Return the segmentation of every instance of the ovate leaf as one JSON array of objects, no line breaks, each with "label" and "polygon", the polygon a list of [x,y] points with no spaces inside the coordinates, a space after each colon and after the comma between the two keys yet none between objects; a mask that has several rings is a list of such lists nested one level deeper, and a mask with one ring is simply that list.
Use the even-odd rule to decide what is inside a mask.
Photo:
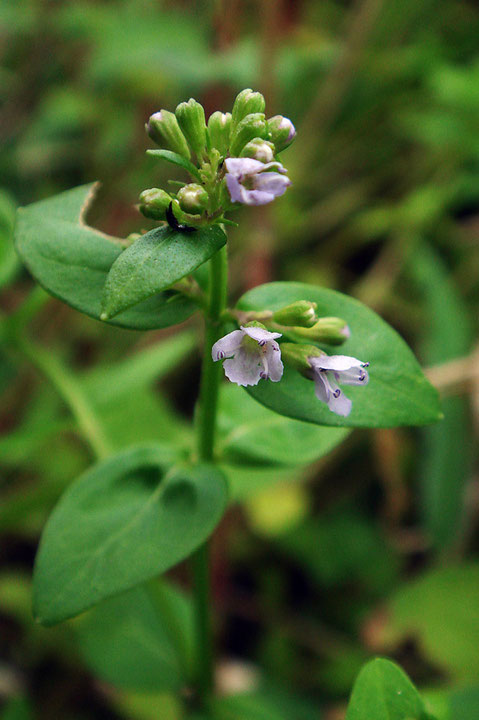
[{"label": "ovate leaf", "polygon": [[121,254],[112,266],[106,281],[102,304],[103,313],[106,317],[111,318],[167,288],[177,281],[193,271],[219,250],[226,243],[226,234],[217,226],[190,232],[176,231],[169,227],[160,227],[146,233]]},{"label": "ovate leaf", "polygon": [[342,354],[352,356],[370,364],[369,370],[370,380],[367,386],[344,386],[345,393],[353,402],[351,414],[345,418],[332,413],[325,403],[320,402],[315,395],[313,382],[287,366],[279,383],[261,382],[247,390],[256,400],[282,415],[323,425],[358,427],[390,427],[402,425],[419,425],[433,422],[441,418],[438,394],[424,376],[414,355],[399,335],[375,313],[356,300],[334,291],[305,284],[280,282],[259,286],[245,294],[237,304],[240,310],[276,310],[297,300],[308,300],[318,303],[318,316],[335,316],[343,318],[350,326],[351,336],[340,348],[324,347],[328,354]]},{"label": "ovate leaf", "polygon": [[222,473],[215,467],[204,465],[192,467],[173,467],[170,453],[156,444],[130,448],[93,467],[80,477],[65,493],[50,517],[43,534],[36,562],[34,577],[34,614],[41,623],[50,625],[75,615],[104,599],[118,594],[163,572],[184,559],[205,541],[221,518],[227,502],[226,484]]},{"label": "ovate leaf", "polygon": [[[110,268],[124,250],[124,246],[119,239],[108,236],[86,225],[84,218],[94,191],[94,183],[73,189],[51,198],[19,209],[15,238],[17,251],[30,272],[47,291],[78,310],[97,319],[100,318],[102,293]],[[157,294],[128,311],[118,314],[111,322],[122,327],[145,330],[166,327],[183,321],[195,311],[196,306],[182,295],[168,291]]]},{"label": "ovate leaf", "polygon": [[159,691],[167,689],[177,691],[186,683],[190,670],[189,666],[191,659],[189,651],[193,643],[192,612],[191,605],[184,594],[164,582],[152,581],[151,585],[136,588],[101,603],[80,618],[75,626],[80,651],[86,663],[98,677],[119,687],[136,690]]},{"label": "ovate leaf", "polygon": [[347,711],[346,720],[429,720],[424,705],[418,692],[405,673],[396,664],[384,659],[375,659],[366,664],[361,671],[355,683]]},{"label": "ovate leaf", "polygon": [[224,462],[255,466],[268,465],[279,465],[290,466],[307,464],[318,459],[332,450],[348,435],[349,430],[344,428],[317,427],[311,424],[287,418],[258,405],[233,385],[229,384],[222,389],[220,403],[220,410],[218,418],[220,435],[219,442],[219,449]]}]

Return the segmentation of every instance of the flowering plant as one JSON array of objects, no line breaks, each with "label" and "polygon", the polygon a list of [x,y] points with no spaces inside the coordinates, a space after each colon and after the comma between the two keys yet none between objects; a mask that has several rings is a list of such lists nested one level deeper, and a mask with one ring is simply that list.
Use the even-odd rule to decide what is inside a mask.
[{"label": "flowering plant", "polygon": [[[225,513],[229,502],[229,483],[223,457],[216,445],[218,402],[222,372],[231,383],[244,387],[254,400],[292,422],[299,440],[315,426],[314,442],[319,448],[326,427],[384,427],[431,423],[440,417],[438,398],[406,344],[381,318],[356,300],[324,288],[298,283],[277,282],[255,287],[229,306],[226,228],[237,225],[228,215],[242,206],[267,204],[282,196],[292,183],[282,162],[282,153],[296,138],[292,121],[281,116],[266,118],[264,97],[248,88],[237,96],[231,113],[214,112],[206,122],[203,106],[193,99],[180,104],[174,113],[164,110],[152,114],[145,128],[158,147],[147,152],[153,157],[177,165],[190,176],[175,192],[150,187],[140,194],[139,211],[160,224],[152,230],[124,239],[109,237],[85,225],[85,217],[94,187],[81,187],[20,210],[16,236],[17,250],[34,277],[50,292],[78,310],[104,322],[135,330],[161,329],[180,323],[198,311],[204,317],[203,364],[195,423],[196,443],[186,450],[154,442],[115,450],[92,433],[98,462],[66,491],[46,525],[36,563],[34,582],[34,613],[46,625],[57,623],[146,582],[190,557],[193,577],[195,654],[191,662],[178,662],[182,669],[177,684],[190,688],[184,703],[203,710],[212,707],[214,667],[210,621],[207,541]],[[341,440],[345,433],[329,429],[328,449]]]}]

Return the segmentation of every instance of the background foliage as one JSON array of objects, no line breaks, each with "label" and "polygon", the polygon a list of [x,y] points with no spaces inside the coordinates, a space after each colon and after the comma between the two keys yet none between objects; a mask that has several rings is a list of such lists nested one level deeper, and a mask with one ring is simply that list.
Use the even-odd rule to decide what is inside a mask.
[{"label": "background foliage", "polygon": [[[167,689],[177,684],[192,654],[187,630],[179,650],[152,610],[159,602],[173,623],[188,627],[187,575],[181,565],[169,574],[177,587],[148,585],[102,604],[82,617],[49,630],[34,625],[31,614],[31,569],[41,527],[63,489],[92,462],[92,445],[104,443],[119,449],[133,442],[169,441],[181,450],[192,444],[189,426],[199,371],[193,319],[178,328],[140,334],[99,324],[37,290],[19,311],[34,284],[16,259],[11,242],[16,207],[98,179],[103,188],[88,221],[103,231],[123,237],[149,224],[134,208],[140,190],[171,178],[171,167],[143,154],[148,145],[142,125],[151,112],[196,95],[208,112],[227,107],[243,86],[262,90],[272,113],[288,114],[299,130],[294,149],[283,157],[294,187],[274,206],[254,209],[230,238],[234,300],[259,283],[285,279],[324,285],[351,294],[380,313],[405,338],[444,395],[444,422],[421,430],[328,430],[332,452],[320,461],[315,428],[271,414],[236,388],[224,388],[220,426],[221,467],[232,486],[235,502],[218,531],[214,559],[214,591],[218,615],[219,683],[226,694],[219,709],[226,719],[342,718],[355,676],[367,658],[384,653],[401,664],[420,689],[428,710],[444,720],[472,720],[479,715],[479,566],[477,560],[477,450],[479,379],[477,371],[479,146],[479,11],[474,3],[457,0],[394,0],[243,2],[105,0],[88,2],[0,1],[1,40],[0,275],[2,313],[29,325],[30,343],[20,344],[7,321],[2,324],[0,352],[1,428],[0,696],[6,705],[1,720],[180,718],[180,710]],[[388,677],[389,669],[375,665],[361,674],[347,720],[360,719],[363,685]],[[70,401],[71,413],[51,381],[51,363]],[[290,439],[292,452],[278,453]]]}]

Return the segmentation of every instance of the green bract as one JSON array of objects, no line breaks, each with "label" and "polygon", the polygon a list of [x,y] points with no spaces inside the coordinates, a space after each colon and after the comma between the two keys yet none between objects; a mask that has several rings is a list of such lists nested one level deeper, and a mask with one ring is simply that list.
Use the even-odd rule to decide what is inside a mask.
[{"label": "green bract", "polygon": [[[87,226],[83,220],[94,191],[94,184],[82,186],[19,210],[15,238],[17,250],[26,266],[38,282],[52,294],[78,310],[99,320],[101,312],[101,300],[105,283],[111,267],[124,250],[125,246],[121,240],[104,234]],[[118,314],[111,322],[122,327],[145,330],[167,327],[183,321],[195,311],[196,305],[181,295],[168,291],[160,293],[125,312]]]},{"label": "green bract", "polygon": [[36,561],[34,577],[34,614],[42,624],[51,625],[78,614],[97,603],[158,575],[190,555],[210,534],[221,518],[227,503],[227,492],[224,477],[219,469],[203,464],[192,467],[174,467],[172,453],[157,444],[130,448],[95,466],[84,474],[68,489],[51,515],[44,531]]},{"label": "green bract", "polygon": [[[347,322],[351,331],[351,337],[345,341],[340,350],[341,354],[352,356],[370,364],[369,370],[370,382],[366,387],[348,387],[346,393],[353,401],[352,413],[346,418],[335,415],[315,397],[313,382],[307,379],[291,368],[286,366],[280,383],[259,382],[257,386],[248,388],[248,392],[258,401],[277,412],[286,416],[319,424],[355,427],[389,427],[403,425],[420,425],[437,421],[441,416],[438,394],[425,377],[414,355],[399,335],[375,313],[356,300],[334,291],[299,283],[283,283],[279,282],[260,286],[246,293],[238,302],[238,309],[244,311],[275,310],[297,300],[307,300],[317,303],[317,316],[338,316]],[[323,346],[330,355],[337,354],[337,349]],[[282,339],[288,340],[286,330]]]}]

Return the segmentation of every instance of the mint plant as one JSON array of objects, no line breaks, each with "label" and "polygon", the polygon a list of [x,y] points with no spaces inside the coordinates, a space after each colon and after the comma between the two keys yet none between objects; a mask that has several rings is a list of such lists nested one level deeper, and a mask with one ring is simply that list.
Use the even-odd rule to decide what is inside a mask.
[{"label": "mint plant", "polygon": [[[281,197],[292,184],[282,156],[297,134],[291,121],[281,116],[266,119],[264,96],[247,88],[237,96],[231,113],[214,112],[206,122],[203,106],[193,99],[180,104],[173,113],[164,109],[151,115],[146,125],[149,137],[160,147],[146,151],[153,157],[178,166],[190,176],[178,189],[147,188],[139,195],[139,211],[160,224],[151,231],[124,239],[112,238],[88,226],[85,219],[95,186],[83,186],[20,210],[15,243],[25,265],[46,290],[78,310],[106,323],[140,331],[170,327],[199,312],[204,320],[202,372],[195,421],[196,442],[186,453],[161,443],[135,445],[114,453],[102,443],[96,464],[73,483],[60,500],[44,530],[34,572],[34,613],[40,622],[48,626],[78,615],[96,604],[137,588],[189,557],[193,582],[192,657],[171,669],[175,687],[188,687],[187,706],[215,714],[214,663],[207,542],[230,503],[228,485],[216,440],[218,399],[223,372],[229,382],[244,387],[254,400],[282,416],[324,427],[385,427],[428,424],[441,418],[438,398],[408,346],[386,322],[358,301],[332,290],[301,283],[274,282],[251,289],[233,305],[229,304],[226,229],[237,224],[229,216],[242,205],[265,205]],[[408,681],[387,666],[388,687],[395,704],[394,677],[408,692]],[[362,692],[357,690],[348,718],[364,718]],[[186,629],[173,624],[178,633],[170,653],[180,653]],[[273,466],[278,452],[273,439],[268,453]],[[423,709],[413,688],[413,701],[404,707]],[[333,446],[325,430],[324,453]],[[304,424],[305,437],[311,428]]]}]

